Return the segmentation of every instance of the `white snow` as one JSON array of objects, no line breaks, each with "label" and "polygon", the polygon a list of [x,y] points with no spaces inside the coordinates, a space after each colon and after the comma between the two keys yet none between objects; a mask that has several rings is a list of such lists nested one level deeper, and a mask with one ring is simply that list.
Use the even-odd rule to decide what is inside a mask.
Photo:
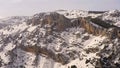
[{"label": "white snow", "polygon": [[[108,11],[103,14],[102,15],[102,19],[105,20],[109,20],[113,22],[110,24],[113,24],[117,26],[117,23],[119,27],[120,15],[117,14],[120,14],[120,11],[118,10],[111,10],[109,11]],[[117,15],[119,16],[114,16]]]},{"label": "white snow", "polygon": [[93,48],[91,47],[97,47],[100,43],[101,42],[107,37],[103,37],[99,36],[97,37],[93,37],[88,40],[87,39],[84,43],[85,47],[83,48],[91,48],[89,47]]},{"label": "white snow", "polygon": [[9,61],[9,57],[11,57],[6,55],[7,51],[3,50],[5,51],[0,52],[1,60],[2,58],[3,62],[7,64]]},{"label": "white snow", "polygon": [[117,21],[119,22],[115,23],[116,26],[120,27],[120,21]]},{"label": "white snow", "polygon": [[14,49],[16,45],[15,45],[12,43],[8,43],[7,47],[6,45],[4,49],[7,51]]},{"label": "white snow", "polygon": [[16,32],[25,30],[28,26],[27,25],[24,21],[22,24],[21,24],[10,26],[12,28],[7,27],[0,30],[0,34],[1,33],[6,35],[7,34],[17,33]]},{"label": "white snow", "polygon": [[88,11],[80,10],[66,10],[62,11],[56,11],[56,12],[61,14],[67,17],[68,18],[72,18],[85,17],[91,16],[93,18],[100,16],[102,14],[98,14],[88,13]]},{"label": "white snow", "polygon": [[28,28],[29,33],[30,32],[34,30],[37,26],[34,26],[30,25],[29,27],[31,28]]}]

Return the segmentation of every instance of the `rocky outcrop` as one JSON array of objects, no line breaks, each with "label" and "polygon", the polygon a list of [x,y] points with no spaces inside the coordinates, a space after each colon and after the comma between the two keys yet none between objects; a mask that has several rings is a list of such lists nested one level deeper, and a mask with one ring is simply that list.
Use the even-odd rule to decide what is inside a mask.
[{"label": "rocky outcrop", "polygon": [[34,25],[38,25],[41,24],[41,27],[46,27],[44,28],[48,29],[48,31],[59,31],[57,32],[65,30],[68,26],[69,27],[70,20],[66,18],[66,17],[55,12],[51,12],[49,13],[42,13],[34,15],[32,19],[28,20],[28,24],[32,24],[34,27]]},{"label": "rocky outcrop", "polygon": [[42,48],[38,46],[28,46],[26,47],[22,47],[21,49],[25,51],[30,52],[36,54],[40,54],[47,57],[48,58],[50,58],[57,62],[64,64],[63,65],[68,63],[70,59],[70,57],[68,57],[61,53],[56,54],[51,50],[44,47]]},{"label": "rocky outcrop", "polygon": [[105,35],[106,29],[105,29],[102,27],[90,21],[83,18],[81,20],[82,24],[81,22],[81,27],[85,28],[85,30],[89,33],[97,36],[100,35]]},{"label": "rocky outcrop", "polygon": [[80,22],[78,25],[80,24],[80,27],[82,27],[89,33],[97,36],[102,35],[103,36],[107,36],[112,39],[115,38],[120,38],[120,28],[111,24],[105,22],[99,19],[92,19],[88,18],[90,19],[82,18],[78,18],[78,21],[76,22]]}]

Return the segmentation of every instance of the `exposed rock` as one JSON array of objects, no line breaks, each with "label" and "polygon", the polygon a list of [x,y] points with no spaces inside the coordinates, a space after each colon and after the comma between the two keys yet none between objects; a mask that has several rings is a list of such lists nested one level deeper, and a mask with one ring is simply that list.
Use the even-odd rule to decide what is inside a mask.
[{"label": "exposed rock", "polygon": [[41,26],[47,28],[49,32],[50,31],[62,31],[66,29],[66,28],[70,26],[69,22],[70,24],[70,20],[65,17],[64,16],[59,14],[55,12],[51,12],[49,13],[42,13],[34,15],[34,17],[32,19],[28,20],[28,24],[37,25],[41,24]]},{"label": "exposed rock", "polygon": [[29,52],[37,54],[41,54],[42,56],[42,54],[47,56],[48,57],[53,59],[54,61],[59,62],[63,64],[67,64],[69,62],[70,58],[65,56],[66,55],[60,54],[56,54],[51,50],[46,49],[48,48],[43,48],[36,46],[32,46],[28,47],[22,47],[23,50]]},{"label": "exposed rock", "polygon": [[72,65],[71,68],[78,68],[74,65]]},{"label": "exposed rock", "polygon": [[114,38],[118,38],[119,37],[120,39],[120,28],[116,26],[109,24],[101,20],[96,18],[97,19],[92,19],[90,20],[82,18],[81,20],[81,18],[79,19],[80,23],[81,27],[82,27],[89,33],[97,36],[100,35],[104,36],[108,36],[108,37],[113,39]]},{"label": "exposed rock", "polygon": [[99,25],[96,24],[86,19],[82,18],[83,19],[79,19],[81,23],[81,27],[85,28],[86,31],[91,34],[99,36],[97,35],[105,35],[106,29],[105,29]]},{"label": "exposed rock", "polygon": [[89,48],[85,50],[87,54],[88,53],[95,53],[100,50],[98,49],[100,48],[94,47],[96,48]]}]

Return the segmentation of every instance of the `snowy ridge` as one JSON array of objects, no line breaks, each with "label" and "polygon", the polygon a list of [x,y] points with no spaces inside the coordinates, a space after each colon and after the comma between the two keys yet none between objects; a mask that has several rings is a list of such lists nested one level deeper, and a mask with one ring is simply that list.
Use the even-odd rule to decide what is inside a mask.
[{"label": "snowy ridge", "polygon": [[102,19],[105,20],[112,21],[113,24],[119,21],[120,21],[120,11],[118,10],[113,10],[105,12],[102,16]]},{"label": "snowy ridge", "polygon": [[[99,13],[99,11],[94,11],[92,12],[91,10],[92,13],[89,12],[91,11],[77,10],[65,10],[61,11],[57,10],[58,11],[54,11],[61,14],[68,18],[72,18],[85,17],[99,18],[102,19],[104,21],[108,22],[115,25],[116,22],[117,24],[120,20],[120,11],[119,10],[115,10],[105,11]],[[97,14],[96,15],[96,13],[97,13]]]},{"label": "snowy ridge", "polygon": [[68,18],[72,18],[85,17],[89,17],[90,16],[94,18],[100,16],[101,14],[102,13],[99,14],[89,13],[89,11],[79,10],[67,10],[69,11],[65,10],[63,11],[55,11],[57,12],[61,14],[62,14]]}]

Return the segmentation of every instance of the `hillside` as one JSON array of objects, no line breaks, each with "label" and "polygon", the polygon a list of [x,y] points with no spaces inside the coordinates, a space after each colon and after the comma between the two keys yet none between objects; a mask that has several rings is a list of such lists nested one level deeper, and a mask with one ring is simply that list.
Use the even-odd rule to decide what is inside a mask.
[{"label": "hillside", "polygon": [[120,53],[120,49],[119,51],[120,45],[120,26],[115,24],[120,24],[120,12],[119,10],[105,11],[104,12],[98,11],[93,11],[73,10],[68,10],[70,11],[65,10],[59,11],[61,10],[56,10],[58,11],[39,13],[34,15],[30,17],[26,17],[13,22],[14,19],[9,19],[9,21],[12,21],[11,23],[17,23],[8,26],[2,27],[0,30],[0,68],[120,68],[120,57],[119,59]]}]

